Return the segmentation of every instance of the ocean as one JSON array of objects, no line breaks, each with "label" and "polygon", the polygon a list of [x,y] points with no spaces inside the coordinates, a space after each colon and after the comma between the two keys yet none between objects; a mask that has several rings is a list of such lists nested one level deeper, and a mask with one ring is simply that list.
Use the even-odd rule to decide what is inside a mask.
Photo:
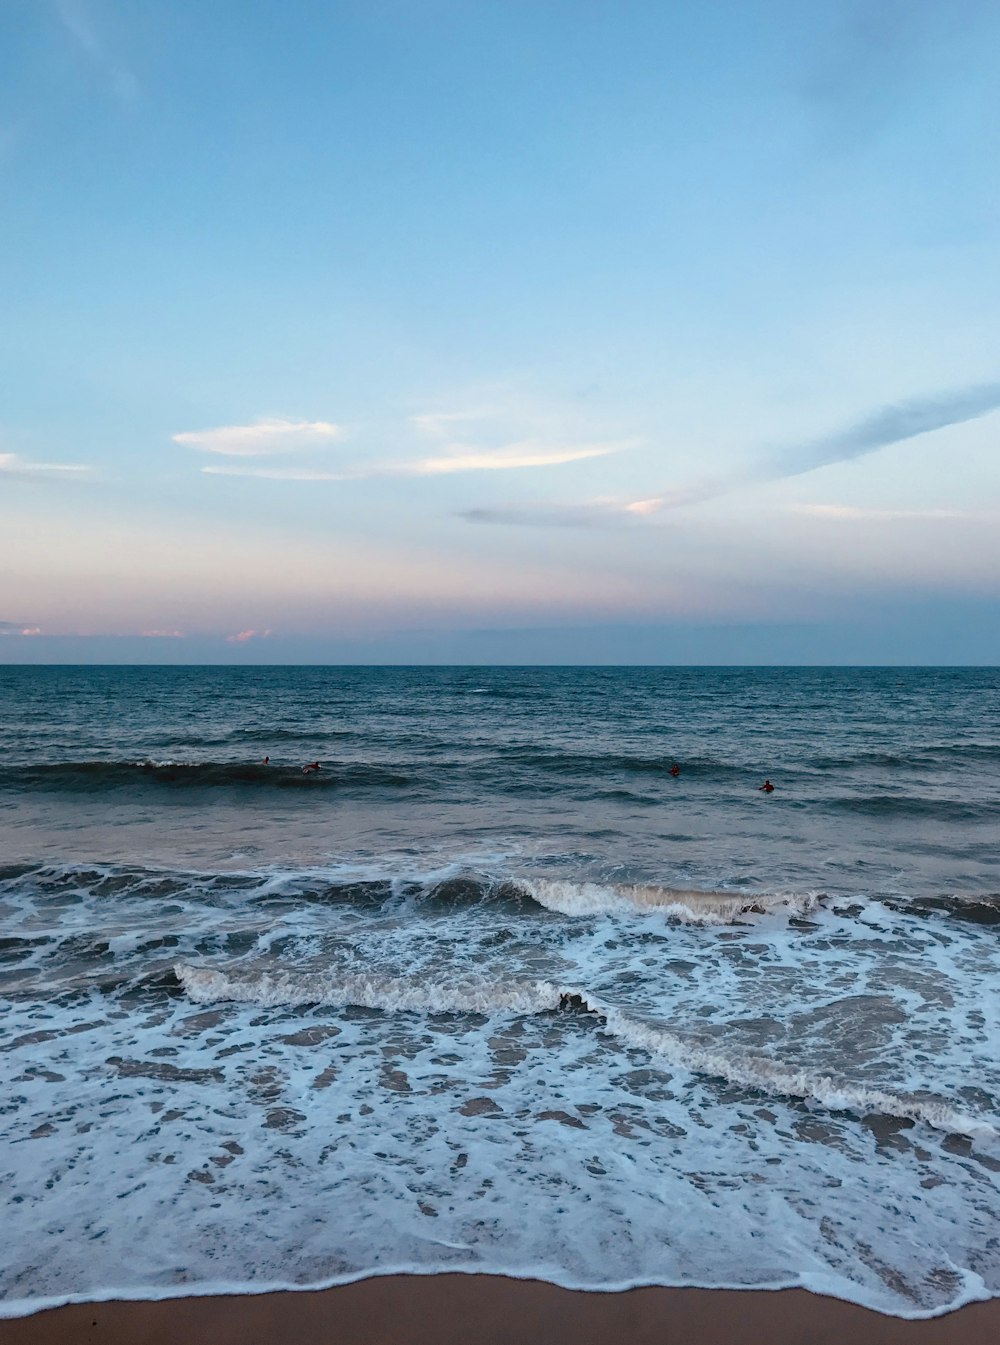
[{"label": "ocean", "polygon": [[4,668],[0,668],[0,1171],[4,1217],[0,1315],[63,1301],[328,1285],[386,1272],[489,1271],[600,1291],[647,1284],[761,1288],[798,1285],[901,1316],[921,1318],[1000,1291],[1000,669],[412,668]]}]

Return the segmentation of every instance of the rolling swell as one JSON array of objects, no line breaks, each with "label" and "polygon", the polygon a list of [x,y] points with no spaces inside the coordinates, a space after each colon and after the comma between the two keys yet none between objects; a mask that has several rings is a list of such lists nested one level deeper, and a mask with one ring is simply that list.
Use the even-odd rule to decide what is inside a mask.
[{"label": "rolling swell", "polygon": [[909,915],[936,915],[943,914],[965,922],[988,925],[1000,924],[1000,893],[966,897],[958,896],[920,897],[905,902],[883,897],[883,904],[890,909]]},{"label": "rolling swell", "polygon": [[945,1099],[901,1095],[748,1053],[731,1053],[706,1045],[675,1031],[636,1019],[582,990],[545,980],[493,984],[479,980],[453,980],[446,985],[394,977],[295,972],[291,970],[232,974],[219,969],[176,963],[173,970],[186,995],[198,1004],[233,1002],[269,1007],[305,1006],[356,1007],[387,1013],[506,1015],[529,1015],[568,1011],[589,1015],[625,1049],[640,1050],[671,1066],[784,1099],[802,1100],[828,1110],[880,1115],[913,1122],[982,1142],[994,1142],[1000,1134],[988,1120],[959,1111]]},{"label": "rolling swell", "polygon": [[825,806],[836,812],[851,813],[873,818],[894,818],[933,819],[939,822],[957,822],[987,820],[1000,817],[1000,804],[982,799],[972,802],[917,795],[880,794],[867,796],[859,795],[837,797],[828,801]]},{"label": "rolling swell", "polygon": [[257,727],[244,727],[216,734],[200,733],[175,734],[163,740],[171,746],[204,749],[215,747],[251,744],[266,751],[269,744],[286,742],[306,744],[313,751],[317,742],[328,742],[332,739],[356,739],[364,736],[353,730],[333,729],[326,727],[318,731],[314,725],[301,728],[263,726]]},{"label": "rolling swell", "polygon": [[407,787],[417,782],[414,775],[392,767],[359,763],[336,763],[323,766],[319,772],[304,774],[300,766],[265,765],[242,762],[103,761],[66,762],[11,766],[0,769],[0,791],[21,790],[68,793],[136,789],[152,786],[200,789],[226,787],[272,789],[306,789]]},{"label": "rolling swell", "polygon": [[[675,758],[669,754],[643,755],[613,752],[605,753],[580,753],[518,748],[503,753],[502,759],[505,764],[558,776],[600,778],[611,775],[668,777],[669,769]],[[742,763],[723,762],[707,758],[683,758],[682,775],[708,779],[728,779],[743,778],[754,768]]]}]

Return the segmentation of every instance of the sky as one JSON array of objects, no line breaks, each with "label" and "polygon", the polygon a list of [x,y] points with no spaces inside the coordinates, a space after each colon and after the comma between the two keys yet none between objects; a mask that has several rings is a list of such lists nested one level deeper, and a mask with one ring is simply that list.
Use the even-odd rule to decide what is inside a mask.
[{"label": "sky", "polygon": [[1000,663],[1000,6],[987,0],[334,0],[6,0],[0,8],[0,662]]}]

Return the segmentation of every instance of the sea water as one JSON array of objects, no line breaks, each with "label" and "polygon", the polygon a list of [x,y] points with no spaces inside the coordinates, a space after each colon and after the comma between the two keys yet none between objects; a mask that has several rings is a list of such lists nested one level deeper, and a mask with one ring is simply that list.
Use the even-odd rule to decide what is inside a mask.
[{"label": "sea water", "polygon": [[642,1284],[810,1288],[902,1316],[924,1316],[1000,1292],[1000,670],[705,669],[7,668],[0,670],[0,1194],[4,1209],[0,1313],[17,1314],[58,1301],[324,1285],[391,1271],[491,1271],[599,1290]]}]

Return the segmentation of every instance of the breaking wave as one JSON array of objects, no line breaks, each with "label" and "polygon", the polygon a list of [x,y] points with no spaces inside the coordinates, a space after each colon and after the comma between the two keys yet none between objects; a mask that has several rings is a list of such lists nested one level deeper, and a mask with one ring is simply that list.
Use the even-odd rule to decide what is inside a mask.
[{"label": "breaking wave", "polygon": [[741,915],[753,914],[761,915],[780,910],[789,915],[803,915],[814,909],[821,899],[820,893],[780,894],[693,890],[654,885],[630,884],[617,885],[559,880],[534,879],[522,881],[525,890],[540,906],[566,916],[583,916],[604,913],[635,911],[658,912],[686,922],[705,924],[731,923]]}]

